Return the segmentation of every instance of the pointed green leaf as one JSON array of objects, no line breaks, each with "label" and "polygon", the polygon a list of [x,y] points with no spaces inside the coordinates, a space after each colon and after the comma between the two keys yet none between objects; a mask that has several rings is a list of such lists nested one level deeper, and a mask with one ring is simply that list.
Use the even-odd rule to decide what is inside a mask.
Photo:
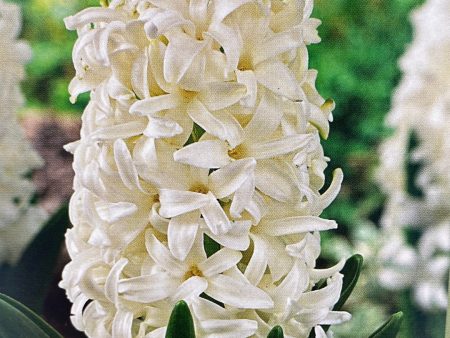
[{"label": "pointed green leaf", "polygon": [[[55,338],[62,338],[62,336],[52,327],[40,317],[35,313],[24,305],[10,297],[6,295],[0,293],[0,306],[5,306],[7,309],[6,305],[12,307],[26,317],[44,333],[46,334],[46,337]],[[0,312],[3,316],[3,314],[1,309]],[[1,325],[3,326],[3,322]]]},{"label": "pointed green leaf", "polygon": [[284,338],[284,336],[283,329],[279,326],[278,325],[274,327],[273,328],[269,333],[267,337],[268,338]]},{"label": "pointed green leaf", "polygon": [[363,258],[360,254],[355,254],[348,259],[345,264],[341,272],[344,275],[343,280],[343,284],[340,298],[333,308],[336,311],[340,310],[349,297],[353,290],[359,278],[360,274],[363,264]]},{"label": "pointed green leaf", "polygon": [[177,302],[171,314],[167,328],[166,334],[165,338],[195,338],[195,331],[194,326],[193,319],[188,306],[184,300]]},{"label": "pointed green leaf", "polygon": [[0,337],[10,338],[8,337],[26,338],[30,337],[39,338],[62,338],[62,336],[41,318],[29,309],[13,299],[0,293]]},{"label": "pointed green leaf", "polygon": [[398,312],[396,313],[390,317],[390,319],[386,322],[373,333],[368,337],[370,338],[395,338],[397,335],[400,329],[401,324],[403,319],[403,314],[402,312]]},{"label": "pointed green leaf", "polygon": [[68,215],[68,208],[65,204],[50,218],[26,249],[20,259],[16,266],[10,269],[4,278],[4,282],[0,291],[16,299],[38,313],[41,313],[44,301],[47,294],[48,288],[51,282],[66,230],[70,223]]}]

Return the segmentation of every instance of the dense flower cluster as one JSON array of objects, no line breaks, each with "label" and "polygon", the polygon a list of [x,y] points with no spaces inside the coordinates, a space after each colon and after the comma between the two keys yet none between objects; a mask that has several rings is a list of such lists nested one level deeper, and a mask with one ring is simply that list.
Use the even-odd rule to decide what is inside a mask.
[{"label": "dense flower cluster", "polygon": [[[415,39],[400,62],[404,76],[394,96],[393,107],[387,118],[388,125],[396,129],[394,135],[381,146],[382,165],[379,171],[379,182],[389,197],[382,221],[388,241],[380,253],[380,258],[384,265],[379,277],[384,286],[395,289],[413,287],[417,303],[424,308],[446,308],[447,302],[446,289],[450,263],[450,144],[449,140],[450,128],[450,35],[448,24],[450,17],[450,3],[445,0],[428,0],[423,6],[414,12],[412,19],[415,31]],[[423,196],[411,196],[406,189],[408,180],[414,179],[414,184],[423,192]],[[407,160],[421,167],[415,178],[407,177],[413,173],[407,171]],[[410,141],[413,136],[419,144],[414,148]],[[413,236],[406,237],[407,232],[415,235],[416,239],[411,240]]]},{"label": "dense flower cluster", "polygon": [[24,64],[30,59],[31,51],[28,45],[22,41],[17,40],[21,27],[21,20],[20,9],[17,5],[6,3],[0,0],[0,141],[0,263],[13,263],[17,260],[25,246],[36,232],[46,216],[44,211],[39,208],[30,205],[30,200],[35,190],[34,186],[30,180],[26,178],[27,174],[42,164],[42,160],[32,148],[25,138],[17,119],[16,113],[23,103],[23,99],[19,85],[24,76]]},{"label": "dense flower cluster", "polygon": [[[308,69],[307,44],[320,42],[316,29],[320,22],[310,18],[313,0],[114,0],[103,7],[86,9],[64,21],[69,29],[76,29],[79,37],[72,51],[76,74],[69,88],[73,101],[82,92],[91,91],[91,100],[84,113],[80,140],[66,147],[74,153],[75,191],[70,203],[70,216],[74,227],[66,234],[68,250],[72,260],[65,268],[61,285],[73,303],[72,320],[75,327],[91,337],[163,337],[172,307],[179,300],[184,299],[190,305],[198,337],[265,337],[273,326],[282,325],[286,337],[307,337],[312,329],[318,337],[327,337],[321,325],[333,325],[349,319],[349,313],[332,310],[340,295],[343,276],[339,273],[344,262],[327,269],[318,269],[315,262],[320,253],[319,231],[337,228],[336,222],[318,217],[339,192],[343,172],[335,170],[330,188],[321,193],[327,161],[319,137],[327,137],[334,103],[321,97],[315,89],[316,71]],[[317,287],[318,281],[327,281],[321,288]]]}]

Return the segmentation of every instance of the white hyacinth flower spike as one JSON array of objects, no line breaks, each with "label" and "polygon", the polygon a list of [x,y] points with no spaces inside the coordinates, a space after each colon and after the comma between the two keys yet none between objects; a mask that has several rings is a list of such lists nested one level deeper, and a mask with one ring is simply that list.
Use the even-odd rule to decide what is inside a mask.
[{"label": "white hyacinth flower spike", "polygon": [[[320,21],[309,18],[314,4],[311,0],[115,0],[103,2],[104,7],[88,8],[64,20],[68,29],[77,30],[79,36],[72,52],[76,75],[68,87],[73,101],[82,92],[91,91],[91,100],[84,113],[80,140],[65,147],[74,154],[74,194],[70,203],[70,215],[73,226],[66,234],[66,243],[72,261],[65,267],[60,285],[73,303],[72,323],[90,337],[164,337],[172,308],[183,299],[191,311],[196,333],[199,337],[266,337],[272,327],[280,325],[289,337],[307,337],[313,330],[319,338],[331,333],[321,326],[338,324],[351,318],[347,312],[333,310],[342,290],[342,262],[328,269],[317,269],[316,261],[320,253],[320,232],[336,228],[336,222],[318,217],[339,192],[343,176],[340,170],[334,171],[331,185],[322,193],[328,159],[324,155],[320,140],[327,137],[334,103],[321,97],[315,89],[316,72],[308,69],[307,44],[320,42],[316,30]],[[320,280],[323,287],[315,290]]]}]

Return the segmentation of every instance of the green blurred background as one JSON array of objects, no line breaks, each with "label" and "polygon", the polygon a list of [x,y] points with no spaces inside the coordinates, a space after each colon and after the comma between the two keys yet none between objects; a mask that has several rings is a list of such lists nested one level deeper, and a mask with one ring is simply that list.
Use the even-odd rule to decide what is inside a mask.
[{"label": "green blurred background", "polygon": [[[336,103],[330,137],[324,144],[326,155],[332,159],[326,176],[331,177],[331,170],[338,167],[344,169],[345,179],[339,198],[324,212],[323,217],[337,220],[339,227],[337,231],[323,233],[323,256],[328,261],[335,261],[339,256],[352,254],[351,242],[371,235],[381,215],[384,198],[372,179],[377,163],[377,146],[391,132],[384,127],[383,119],[390,108],[392,93],[401,76],[397,63],[412,38],[412,31],[409,19],[411,10],[421,4],[424,0],[316,0],[313,16],[322,20],[319,32],[322,40],[320,44],[310,46],[310,65],[319,71],[316,87],[323,96],[333,98]],[[24,19],[23,38],[29,41],[33,50],[33,58],[27,67],[27,79],[22,85],[28,102],[22,114],[71,115],[78,120],[88,99],[88,94],[81,95],[75,105],[70,104],[67,90],[68,84],[74,74],[71,57],[71,52],[77,33],[66,31],[62,19],[88,6],[98,6],[98,0],[13,0],[23,6]],[[390,313],[398,310],[398,304],[407,299],[407,295],[393,295],[380,291],[371,281],[370,268],[367,272],[353,298],[355,321],[338,332],[338,337],[364,337]],[[411,309],[410,320],[419,319],[429,326],[421,329],[425,337],[442,337],[444,332],[431,321],[427,324],[424,314],[414,312],[412,304],[403,304],[403,310]],[[358,307],[366,310],[358,313]],[[402,335],[409,337],[410,332]]]}]

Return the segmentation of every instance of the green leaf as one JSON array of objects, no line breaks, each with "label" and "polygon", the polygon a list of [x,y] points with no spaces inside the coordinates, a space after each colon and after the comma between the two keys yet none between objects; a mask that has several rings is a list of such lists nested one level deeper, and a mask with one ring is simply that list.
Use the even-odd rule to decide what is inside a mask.
[{"label": "green leaf", "polygon": [[26,338],[30,337],[41,338],[62,338],[62,336],[41,318],[32,311],[17,301],[5,295],[0,294],[0,337],[4,337],[8,338],[11,337]]},{"label": "green leaf", "polygon": [[403,319],[403,314],[402,312],[398,312],[396,313],[390,317],[390,319],[386,322],[373,333],[368,337],[370,338],[395,338],[397,335],[400,329],[401,324]]},{"label": "green leaf", "polygon": [[167,328],[166,334],[165,338],[195,338],[195,332],[193,320],[188,306],[185,301],[181,300],[175,306],[171,314]]},{"label": "green leaf", "polygon": [[48,288],[53,278],[55,268],[66,230],[70,224],[68,214],[68,208],[65,204],[50,218],[26,249],[16,266],[10,269],[5,276],[5,281],[0,291],[16,299],[38,313],[41,313]]},{"label": "green leaf", "polygon": [[347,300],[352,292],[359,278],[360,274],[363,264],[363,258],[360,254],[355,254],[348,259],[345,264],[341,272],[344,275],[343,280],[343,284],[340,298],[333,308],[336,311],[340,310]]},{"label": "green leaf", "polygon": [[207,257],[209,257],[215,253],[220,250],[220,244],[215,241],[208,236],[209,235],[204,234],[204,247]]},{"label": "green leaf", "polygon": [[271,331],[269,333],[267,337],[268,338],[284,338],[284,335],[283,330],[280,326],[276,325],[278,326],[273,327]]}]

